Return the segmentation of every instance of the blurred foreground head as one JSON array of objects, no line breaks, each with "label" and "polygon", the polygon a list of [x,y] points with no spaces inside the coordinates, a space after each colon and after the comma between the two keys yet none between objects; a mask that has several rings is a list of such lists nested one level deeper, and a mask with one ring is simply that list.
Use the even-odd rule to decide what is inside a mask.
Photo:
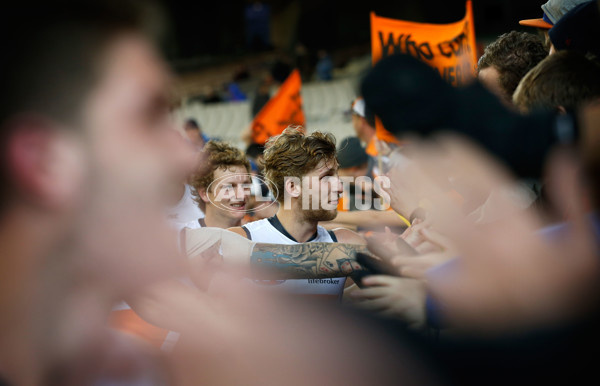
[{"label": "blurred foreground head", "polygon": [[384,127],[394,135],[400,136],[409,132],[422,133],[428,133],[437,129],[447,127],[455,123],[455,113],[454,88],[443,80],[435,70],[412,56],[402,54],[387,57],[379,61],[369,72],[362,81],[361,91],[367,106],[380,118]]},{"label": "blurred foreground head", "polygon": [[387,57],[379,61],[362,80],[361,91],[367,105],[381,120],[385,128],[399,138],[412,135],[427,136],[440,131],[451,131],[469,137],[504,162],[520,177],[531,178],[540,178],[545,160],[551,148],[559,143],[572,144],[578,140],[577,116],[573,115],[558,119],[554,112],[542,112],[526,115],[521,115],[508,109],[488,90],[477,81],[465,86],[456,88],[445,82],[433,68],[411,56],[399,54]]},{"label": "blurred foreground head", "polygon": [[[410,180],[411,189],[404,197],[412,195],[429,202],[436,229],[455,241],[462,239],[460,264],[466,264],[453,279],[451,273],[441,275],[439,280],[429,280],[433,293],[443,299],[442,303],[458,317],[485,316],[488,320],[469,321],[471,330],[480,327],[526,327],[563,323],[575,314],[596,311],[598,272],[598,240],[588,219],[590,212],[597,212],[599,153],[600,104],[590,104],[578,109],[577,114],[558,115],[554,113],[521,115],[507,110],[477,82],[459,89],[446,85],[428,65],[408,56],[396,55],[380,60],[364,78],[361,91],[367,103],[381,119],[385,127],[399,137],[412,134],[424,136],[444,131],[446,135],[435,135],[436,142],[414,140],[408,153],[414,164],[426,170],[431,180],[399,174],[399,179]],[[519,173],[536,172],[539,177],[544,166],[549,196],[561,219],[569,220],[573,230],[565,239],[548,241],[538,234],[543,222],[531,211],[525,211],[508,195],[490,205],[505,217],[482,227],[466,219],[467,228],[459,229],[464,208],[448,199],[438,187],[447,187],[450,180],[463,197],[484,201],[495,190],[508,188],[514,182],[506,171],[488,153],[498,157]],[[579,137],[571,134],[569,122],[578,118]],[[563,141],[556,129],[558,121],[570,138]],[[485,152],[466,140],[465,136],[484,146]],[[574,151],[547,157],[564,147]],[[520,302],[518,314],[506,311]],[[508,291],[497,299],[491,299],[501,292],[501,287]],[[551,255],[556,255],[556,265],[548,263]],[[406,173],[407,167],[397,166],[395,170]],[[478,285],[469,288],[468,281],[479,281]],[[475,270],[465,268],[471,263],[479,267]],[[437,205],[434,197],[447,203]],[[495,249],[497,245],[497,260],[492,257]],[[546,59],[548,64],[560,57]],[[521,269],[512,263],[525,264]],[[448,135],[449,130],[461,136]],[[414,193],[420,184],[423,190]],[[578,146],[559,146],[563,143]],[[481,231],[490,236],[477,235]],[[500,315],[507,316],[502,322]],[[481,301],[475,299],[482,294]]]},{"label": "blurred foreground head", "polygon": [[162,216],[166,185],[180,172],[182,179],[192,166],[192,152],[171,126],[169,119],[168,72],[156,52],[152,38],[155,32],[145,28],[156,14],[147,2],[113,1],[58,2],[21,5],[10,4],[2,13],[0,25],[4,60],[0,64],[0,79],[3,89],[0,105],[0,143],[2,160],[0,174],[0,243],[3,257],[0,263],[0,305],[4,310],[0,319],[0,339],[3,343],[0,352],[0,376],[15,384],[42,384],[50,379],[59,383],[69,366],[89,358],[81,352],[102,352],[101,325],[113,301],[139,285],[170,271],[176,264],[164,260],[176,254]]}]

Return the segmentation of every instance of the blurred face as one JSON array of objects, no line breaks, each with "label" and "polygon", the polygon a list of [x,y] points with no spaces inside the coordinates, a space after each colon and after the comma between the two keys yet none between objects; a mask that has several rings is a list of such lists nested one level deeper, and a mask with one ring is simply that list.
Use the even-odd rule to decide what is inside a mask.
[{"label": "blurred face", "polygon": [[238,221],[244,217],[248,208],[248,202],[249,198],[251,181],[250,176],[245,167],[240,166],[231,166],[226,169],[219,168],[214,171],[214,177],[213,182],[206,193],[203,194],[203,199],[206,203],[207,211],[217,212],[219,216]]},{"label": "blurred face", "polygon": [[[318,221],[326,221],[333,220],[337,215],[337,208],[339,197],[343,190],[338,174],[337,167],[331,162],[325,162],[323,161],[312,171],[304,176],[302,184],[302,190],[298,202],[300,209],[301,215],[305,220]],[[313,206],[313,198],[317,196],[318,207]]]},{"label": "blurred face", "polygon": [[82,154],[80,176],[73,180],[80,186],[67,189],[78,194],[73,200],[73,212],[77,214],[56,250],[46,252],[50,255],[38,281],[41,306],[34,320],[44,322],[36,328],[37,346],[36,353],[50,361],[74,364],[86,358],[80,351],[103,347],[106,316],[114,303],[157,279],[174,274],[178,266],[176,236],[166,224],[164,209],[171,180],[182,180],[196,162],[193,149],[171,126],[166,92],[169,79],[165,68],[145,39],[131,35],[122,35],[112,41],[103,57],[97,84],[87,95],[83,105],[78,141],[70,144]]},{"label": "blurred face", "polygon": [[149,44],[141,38],[133,35],[124,35],[117,39],[108,50],[104,64],[103,75],[87,102],[84,117],[89,139],[89,150],[92,166],[87,213],[82,221],[82,230],[89,258],[86,262],[92,264],[94,273],[108,279],[116,289],[132,289],[174,269],[177,254],[173,241],[176,237],[170,233],[163,219],[170,181],[182,181],[195,163],[193,148],[173,128],[170,118],[167,93],[169,82],[168,72]]},{"label": "blurred face", "polygon": [[368,142],[369,138],[367,138],[367,134],[365,132],[365,123],[366,125],[365,119],[360,116],[357,114],[353,113],[352,116],[352,124],[354,128],[356,135],[360,140],[364,142]]}]

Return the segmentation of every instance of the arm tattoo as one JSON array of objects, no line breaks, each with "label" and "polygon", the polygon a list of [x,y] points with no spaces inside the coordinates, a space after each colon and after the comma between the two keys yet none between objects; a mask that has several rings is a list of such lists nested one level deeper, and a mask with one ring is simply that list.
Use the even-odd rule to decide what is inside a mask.
[{"label": "arm tattoo", "polygon": [[306,243],[287,245],[259,243],[255,245],[250,259],[254,274],[258,277],[266,279],[305,279],[349,276],[357,271],[363,270],[362,266],[356,261],[356,253],[361,252],[371,255],[365,245],[337,243],[310,242]]}]

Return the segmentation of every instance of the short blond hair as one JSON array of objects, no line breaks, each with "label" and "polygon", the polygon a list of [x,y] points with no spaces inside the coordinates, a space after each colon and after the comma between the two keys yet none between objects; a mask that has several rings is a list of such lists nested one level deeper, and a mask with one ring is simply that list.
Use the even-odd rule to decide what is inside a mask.
[{"label": "short blond hair", "polygon": [[279,202],[283,202],[285,177],[296,177],[300,178],[316,168],[322,161],[332,162],[332,166],[337,167],[338,163],[336,156],[336,144],[335,137],[331,134],[317,131],[307,136],[301,126],[289,126],[280,135],[270,138],[266,144],[263,163],[264,167],[264,175],[273,195]]}]

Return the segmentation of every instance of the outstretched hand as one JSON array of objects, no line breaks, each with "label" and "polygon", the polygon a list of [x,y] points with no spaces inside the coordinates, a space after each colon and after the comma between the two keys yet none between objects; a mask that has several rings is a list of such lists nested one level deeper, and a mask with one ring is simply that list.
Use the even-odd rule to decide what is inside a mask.
[{"label": "outstretched hand", "polygon": [[426,287],[425,283],[419,280],[390,276],[378,275],[374,275],[363,278],[362,282],[365,288],[356,290],[349,294],[352,305],[364,310],[369,311],[382,316],[401,320],[406,323],[408,327],[415,329],[420,329],[424,327],[426,322],[425,305],[426,291]]},{"label": "outstretched hand", "polygon": [[[438,214],[435,224],[437,230],[451,239],[460,255],[460,267],[428,281],[430,291],[445,307],[445,318],[454,325],[473,331],[493,331],[523,328],[530,326],[563,321],[585,310],[585,305],[595,297],[599,267],[596,244],[584,206],[585,191],[582,186],[579,166],[574,159],[563,154],[548,165],[549,175],[547,188],[554,206],[568,222],[560,239],[550,240],[539,233],[544,223],[531,211],[523,210],[506,196],[494,202],[496,212],[503,215],[485,226],[477,224],[454,207],[452,202],[433,198]],[[468,196],[484,197],[491,192],[514,184],[514,180],[501,166],[472,144],[458,138],[447,137],[437,142],[436,149],[423,147],[415,158],[423,170],[434,181],[447,178],[446,171],[461,176],[464,186],[469,186]],[[440,172],[442,164],[446,172]]]}]

